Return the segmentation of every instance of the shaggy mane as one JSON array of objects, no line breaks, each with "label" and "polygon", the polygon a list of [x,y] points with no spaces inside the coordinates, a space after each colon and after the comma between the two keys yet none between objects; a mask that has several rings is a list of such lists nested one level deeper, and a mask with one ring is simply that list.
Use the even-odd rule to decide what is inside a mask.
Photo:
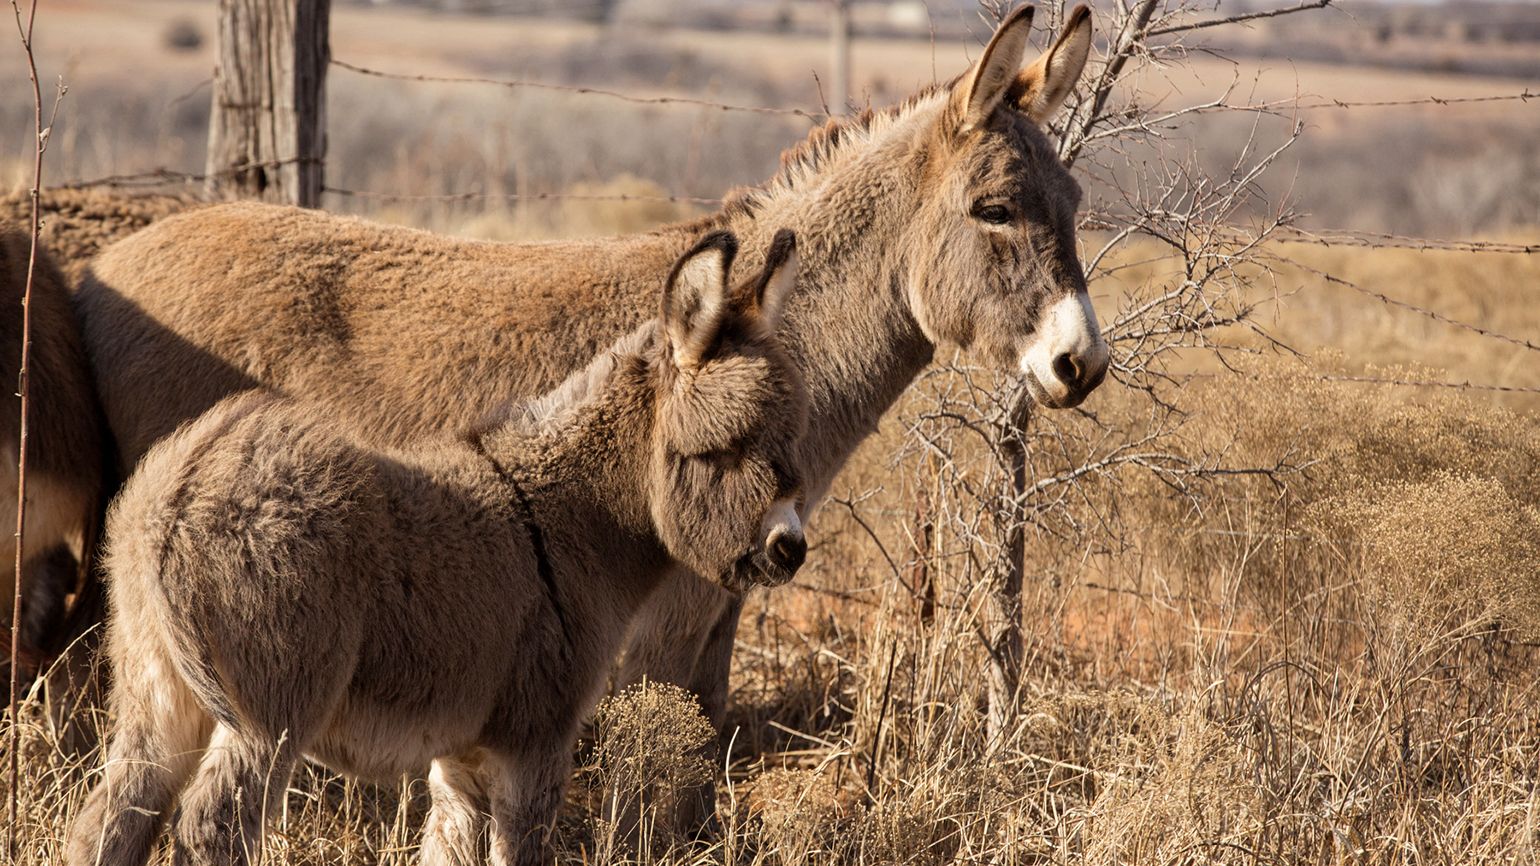
[{"label": "shaggy mane", "polygon": [[500,414],[507,420],[513,420],[528,433],[538,433],[555,425],[565,416],[595,397],[605,386],[623,358],[640,355],[657,331],[657,320],[651,320],[619,339],[608,348],[602,351],[584,368],[574,372],[558,386],[537,397],[510,403],[506,411]]},{"label": "shaggy mane", "polygon": [[827,167],[845,147],[870,141],[877,133],[908,117],[915,109],[928,104],[937,97],[947,95],[961,76],[952,80],[923,87],[900,102],[875,110],[869,107],[857,115],[846,117],[830,117],[823,125],[812,128],[805,138],[782,152],[778,171],[761,186],[731,191],[724,206],[724,213],[739,213],[752,217],[765,199],[777,190],[795,188]]}]

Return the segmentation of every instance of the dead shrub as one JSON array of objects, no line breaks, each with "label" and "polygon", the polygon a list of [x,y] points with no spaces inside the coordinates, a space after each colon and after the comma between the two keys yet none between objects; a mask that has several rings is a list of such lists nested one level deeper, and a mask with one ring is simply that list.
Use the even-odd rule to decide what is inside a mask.
[{"label": "dead shrub", "polygon": [[1389,483],[1367,488],[1325,502],[1315,512],[1322,532],[1348,537],[1363,557],[1362,592],[1373,606],[1373,612],[1400,631],[1409,631],[1435,641],[1496,620],[1528,638],[1540,627],[1540,510],[1515,499],[1497,480],[1439,471],[1428,481]]},{"label": "dead shrub", "polygon": [[590,788],[599,793],[601,804],[593,834],[597,851],[611,860],[625,857],[623,839],[637,839],[644,850],[628,853],[640,857],[658,856],[682,841],[670,835],[683,791],[711,780],[714,769],[716,733],[692,694],[675,685],[645,681],[602,700],[596,709],[592,729],[591,766],[586,773]]},{"label": "dead shrub", "polygon": [[1125,752],[1104,765],[1102,789],[1091,805],[1083,836],[1086,862],[1224,863],[1256,862],[1250,846],[1260,822],[1262,793],[1252,777],[1249,757],[1228,732],[1193,705],[1176,713],[1145,716],[1151,725],[1128,741]]},{"label": "dead shrub", "polygon": [[748,805],[750,813],[758,819],[759,853],[769,863],[786,865],[832,860],[847,828],[848,806],[842,802],[831,773],[815,770],[771,769],[756,779]]}]

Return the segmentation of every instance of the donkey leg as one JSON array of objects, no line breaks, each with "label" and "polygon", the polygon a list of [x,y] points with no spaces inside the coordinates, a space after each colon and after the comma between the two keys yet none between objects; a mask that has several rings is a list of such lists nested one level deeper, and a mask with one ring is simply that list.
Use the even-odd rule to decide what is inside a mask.
[{"label": "donkey leg", "polygon": [[[742,609],[742,596],[731,596],[720,613],[698,658],[693,677],[688,687],[700,700],[702,711],[720,738],[725,726],[729,692],[729,682],[734,644]],[[715,835],[719,830],[716,819],[716,781],[714,773],[705,783],[680,792],[674,826],[677,831],[690,837],[707,837]]]},{"label": "donkey leg", "polygon": [[176,861],[194,866],[243,866],[258,859],[267,818],[279,809],[299,752],[292,742],[275,742],[262,735],[239,732],[225,724],[218,724],[192,784],[185,790],[174,826]]},{"label": "donkey leg", "polygon": [[[103,778],[92,791],[68,832],[65,861],[70,866],[138,866],[149,859],[154,841],[176,795],[196,765],[212,724],[183,684],[168,672],[169,665],[151,655],[125,660],[124,685],[113,698],[119,720],[110,742]],[[166,675],[146,679],[146,671]]]},{"label": "donkey leg", "polygon": [[33,557],[24,569],[26,600],[23,608],[22,641],[31,648],[44,649],[54,640],[64,619],[66,597],[73,591],[79,569],[77,561],[67,545],[59,543]]},{"label": "donkey leg", "polygon": [[654,682],[666,682],[690,689],[694,683],[698,663],[712,637],[723,611],[732,601],[734,595],[684,571],[670,574],[651,596],[636,617],[621,668],[614,683],[617,690],[636,684],[644,678]]},{"label": "donkey leg", "polygon": [[482,841],[486,824],[486,797],[481,778],[472,764],[466,760],[454,758],[441,758],[433,761],[429,776],[431,807],[425,825],[420,857],[422,866],[471,866],[482,861]]},{"label": "donkey leg", "polygon": [[[78,573],[74,549],[82,544],[83,528],[95,500],[94,495],[77,482],[39,470],[29,476],[27,503],[27,541],[23,565],[24,603],[21,623],[13,625],[19,629],[25,648],[35,652],[46,648],[55,640],[64,613],[66,597],[73,591]],[[16,485],[15,444],[0,445],[0,456],[10,457],[8,465],[0,469],[0,478],[8,482],[13,492]],[[15,495],[0,505],[0,517],[15,523]],[[9,557],[15,557],[15,543],[10,533],[6,533],[6,543],[0,545],[0,552]],[[6,598],[11,596],[13,574],[7,570],[1,577]],[[10,607],[6,604],[3,616],[10,617]]]},{"label": "donkey leg", "polygon": [[562,748],[511,757],[501,757],[489,761],[486,773],[492,816],[491,863],[495,866],[533,866],[551,862],[550,839],[552,829],[571,770],[571,744]]}]

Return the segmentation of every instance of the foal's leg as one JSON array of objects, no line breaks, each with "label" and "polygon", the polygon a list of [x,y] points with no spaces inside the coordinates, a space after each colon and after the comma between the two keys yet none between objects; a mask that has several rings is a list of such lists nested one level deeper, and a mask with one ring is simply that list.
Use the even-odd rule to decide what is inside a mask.
[{"label": "foal's leg", "polygon": [[482,861],[482,843],[486,821],[486,797],[481,778],[474,765],[463,759],[441,758],[433,761],[429,776],[431,807],[424,829],[424,836],[420,854],[422,866],[472,866]]},{"label": "foal's leg", "polygon": [[149,859],[155,840],[174,799],[202,754],[212,723],[158,648],[140,646],[139,651],[123,654],[116,659],[119,682],[111,698],[118,719],[109,744],[103,776],[86,801],[68,832],[65,862],[71,866],[139,866]]},{"label": "foal's leg", "polygon": [[500,756],[489,761],[485,773],[493,818],[491,852],[492,866],[533,866],[550,862],[549,839],[571,769],[571,744],[543,753],[529,753],[518,757]]},{"label": "foal's leg", "polygon": [[185,790],[174,828],[178,863],[194,866],[243,866],[254,861],[259,855],[266,819],[279,809],[299,753],[292,742],[274,742],[264,735],[242,732],[224,724],[218,724],[192,784]]},{"label": "foal's leg", "polygon": [[[725,726],[729,693],[729,681],[734,643],[742,609],[742,596],[732,596],[726,600],[707,639],[688,688],[699,697],[702,711],[720,740]],[[713,837],[721,830],[716,815],[716,778],[714,772],[703,784],[680,791],[678,810],[674,816],[674,831],[690,837]]]}]

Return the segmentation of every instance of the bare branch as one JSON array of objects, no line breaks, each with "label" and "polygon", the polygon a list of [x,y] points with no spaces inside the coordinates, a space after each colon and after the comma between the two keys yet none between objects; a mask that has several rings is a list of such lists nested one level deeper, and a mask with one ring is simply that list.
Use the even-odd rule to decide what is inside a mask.
[{"label": "bare branch", "polygon": [[[17,862],[18,790],[20,784],[18,699],[23,587],[23,566],[26,508],[29,399],[30,395],[31,303],[40,237],[40,200],[44,155],[52,123],[45,130],[41,92],[33,48],[33,31],[38,0],[32,0],[24,23],[18,0],[11,0],[19,36],[25,55],[34,104],[34,145],[33,182],[31,188],[30,246],[22,304],[22,347],[17,387],[20,404],[20,422],[17,463],[18,470],[14,576],[9,652],[8,716],[10,765],[9,772],[7,851],[11,862]],[[55,117],[64,92],[62,83],[53,109]]]},{"label": "bare branch", "polygon": [[1211,19],[1150,30],[1143,34],[1146,38],[1166,35],[1286,15],[1327,7],[1334,0],[1306,0],[1294,6],[1252,12],[1215,19]]}]

